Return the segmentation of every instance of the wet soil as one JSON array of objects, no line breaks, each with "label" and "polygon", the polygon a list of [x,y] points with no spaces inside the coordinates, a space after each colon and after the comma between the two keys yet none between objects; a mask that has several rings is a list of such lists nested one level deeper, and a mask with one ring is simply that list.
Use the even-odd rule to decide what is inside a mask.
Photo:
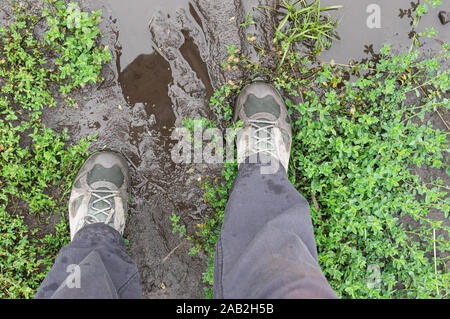
[{"label": "wet soil", "polygon": [[[104,36],[100,43],[110,47],[114,58],[102,70],[104,82],[75,93],[78,108],[50,109],[44,115],[44,124],[58,131],[67,127],[73,142],[90,135],[99,134],[91,149],[109,148],[120,151],[127,157],[131,169],[133,198],[125,233],[129,241],[129,250],[140,271],[144,298],[203,298],[202,274],[206,268],[206,256],[199,255],[192,257],[187,254],[190,246],[173,234],[169,217],[173,212],[180,216],[190,230],[212,211],[203,201],[202,181],[220,175],[222,166],[197,164],[183,165],[174,164],[170,158],[170,150],[176,142],[169,139],[173,128],[181,125],[183,118],[207,117],[214,120],[214,115],[207,102],[215,89],[228,80],[239,82],[245,75],[240,70],[232,71],[224,70],[220,64],[228,58],[227,46],[232,45],[245,54],[257,58],[246,37],[250,33],[256,35],[258,44],[268,46],[272,38],[274,19],[262,10],[254,8],[258,5],[274,7],[276,0],[135,0],[131,2],[120,0],[79,0],[81,9],[87,11],[102,9],[103,19],[100,26]],[[399,17],[401,8],[410,8],[410,1],[380,1],[382,9],[382,28],[374,30],[365,27],[367,1],[336,0],[323,1],[322,5],[343,4],[341,25],[338,29],[341,40],[334,43],[332,49],[322,55],[322,59],[345,63],[351,58],[357,60],[371,56],[370,48],[376,51],[387,41],[401,46],[410,45],[408,34],[411,30],[407,16]],[[440,30],[442,40],[449,41],[450,25],[441,24],[437,13],[432,13],[425,24]],[[250,11],[257,23],[246,29],[239,26]],[[444,126],[436,114],[432,118],[438,127]],[[446,179],[445,172],[436,172],[437,176]],[[430,172],[420,169],[418,173],[427,176]],[[430,54],[434,51],[430,43]],[[440,10],[450,10],[441,6]],[[445,114],[448,123],[450,118]]]}]

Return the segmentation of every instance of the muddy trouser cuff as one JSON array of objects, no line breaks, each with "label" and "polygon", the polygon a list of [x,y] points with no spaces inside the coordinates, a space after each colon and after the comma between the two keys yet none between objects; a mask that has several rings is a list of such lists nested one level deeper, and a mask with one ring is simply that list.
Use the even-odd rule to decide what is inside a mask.
[{"label": "muddy trouser cuff", "polygon": [[241,163],[225,211],[221,233],[219,237],[215,256],[214,275],[214,298],[221,298],[337,298],[319,267],[316,247],[309,206],[305,199],[292,185],[287,178],[284,168],[280,164],[277,172],[270,174],[261,174],[264,165],[258,164]]},{"label": "muddy trouser cuff", "polygon": [[104,224],[99,223],[85,226],[77,232],[71,243],[63,247],[56,259],[55,263],[47,275],[37,293],[35,298],[39,299],[50,298],[74,299],[107,298],[117,299],[134,298],[141,298],[141,285],[137,267],[128,255],[121,235],[113,228]]}]

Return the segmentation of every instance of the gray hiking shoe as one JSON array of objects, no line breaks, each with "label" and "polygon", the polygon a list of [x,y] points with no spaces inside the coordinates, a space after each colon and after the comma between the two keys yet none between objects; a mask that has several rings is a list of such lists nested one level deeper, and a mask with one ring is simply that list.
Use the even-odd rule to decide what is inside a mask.
[{"label": "gray hiking shoe", "polygon": [[130,177],[127,162],[119,153],[102,151],[94,154],[88,158],[79,171],[74,181],[69,202],[69,219],[70,223],[71,239],[73,239],[77,231],[88,224],[99,223],[104,223],[114,228],[123,235],[128,207]]},{"label": "gray hiking shoe", "polygon": [[242,130],[238,135],[237,142],[238,164],[242,163],[247,157],[257,154],[264,154],[269,155],[279,160],[287,172],[288,168],[292,140],[291,121],[287,108],[281,95],[278,90],[268,83],[260,82],[255,82],[246,86],[241,92],[236,102],[235,121],[241,120],[244,124]]}]

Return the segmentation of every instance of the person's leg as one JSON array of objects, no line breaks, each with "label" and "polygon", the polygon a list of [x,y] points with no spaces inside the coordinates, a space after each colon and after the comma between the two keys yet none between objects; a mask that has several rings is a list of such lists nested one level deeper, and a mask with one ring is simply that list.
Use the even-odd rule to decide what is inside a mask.
[{"label": "person's leg", "polygon": [[[278,129],[277,119],[281,118],[289,123],[283,111],[284,104],[273,88],[261,83],[257,83],[245,88],[241,94],[245,99],[242,103],[238,98],[237,107],[241,104],[241,109],[250,108],[240,119],[244,119],[244,131],[237,142],[238,150],[239,170],[231,192],[225,212],[222,230],[218,241],[215,259],[214,280],[214,298],[336,298],[336,295],[329,285],[318,265],[316,246],[308,202],[297,191],[287,179],[285,168],[289,163],[290,137],[286,125],[279,130],[285,130],[281,134],[273,131]],[[253,123],[261,124],[261,118],[273,123],[262,130],[256,128],[259,132],[245,131],[248,118],[257,120]],[[287,130],[289,138],[283,140],[269,139],[275,135],[282,136]],[[265,133],[256,137],[256,144],[250,141],[255,138],[254,134]],[[242,146],[245,137],[250,145]],[[268,169],[267,158],[274,169]],[[284,145],[274,147],[274,143],[282,144],[287,141]],[[261,147],[261,139],[267,144]],[[269,114],[275,114],[275,118],[271,118]],[[286,147],[282,151],[276,147]],[[258,160],[254,161],[255,153]],[[274,106],[276,102],[280,107]]]},{"label": "person's leg", "polygon": [[127,209],[129,179],[129,175],[127,163],[119,154],[111,152],[100,152],[91,156],[85,163],[75,179],[69,203],[69,217],[72,242],[63,248],[56,259],[55,263],[43,282],[35,297],[41,298],[141,298],[141,286],[137,267],[127,254],[122,236],[125,225]]},{"label": "person's leg", "polygon": [[36,295],[38,299],[49,298],[70,299],[81,298],[85,299],[96,298],[141,298],[140,280],[137,267],[128,255],[121,235],[113,228],[101,223],[87,225],[77,232],[72,242],[63,248],[56,259],[55,263],[47,275]]}]

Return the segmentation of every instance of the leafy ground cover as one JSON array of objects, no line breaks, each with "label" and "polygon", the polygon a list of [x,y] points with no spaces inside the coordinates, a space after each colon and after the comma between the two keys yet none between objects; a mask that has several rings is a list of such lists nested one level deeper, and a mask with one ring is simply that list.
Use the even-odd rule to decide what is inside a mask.
[{"label": "leafy ground cover", "polygon": [[42,109],[48,107],[62,107],[60,100],[69,105],[75,104],[69,95],[73,90],[101,80],[100,71],[103,64],[111,58],[108,48],[96,45],[101,34],[98,27],[101,12],[81,12],[76,3],[66,4],[62,1],[47,0],[42,2],[11,2],[12,18],[8,26],[0,28],[0,231],[0,298],[28,298],[33,297],[59,251],[69,240],[66,213],[67,198],[74,176],[88,154],[88,146],[94,137],[83,139],[76,144],[70,144],[66,129],[59,133],[45,127],[40,119]]},{"label": "leafy ground cover", "polygon": [[[435,112],[440,115],[449,109],[449,71],[441,66],[449,58],[449,43],[443,43],[441,52],[436,56],[420,60],[417,46],[422,37],[435,35],[432,29],[415,36],[410,50],[399,54],[393,53],[388,44],[369,61],[347,65],[340,65],[333,62],[323,63],[317,61],[318,44],[309,38],[306,46],[310,48],[310,53],[302,53],[291,46],[291,39],[296,37],[292,27],[302,14],[295,14],[292,10],[302,10],[302,5],[292,8],[295,2],[285,1],[285,7],[291,8],[276,30],[274,42],[279,44],[273,48],[262,48],[255,46],[260,56],[260,61],[252,61],[235,50],[233,46],[229,48],[230,58],[222,65],[226,68],[243,68],[249,76],[239,83],[228,82],[215,92],[210,104],[217,114],[218,122],[231,127],[233,99],[244,85],[257,78],[272,82],[289,97],[286,101],[293,119],[293,145],[288,175],[291,182],[309,201],[318,249],[320,266],[335,291],[341,298],[444,298],[448,296],[450,278],[447,270],[449,246],[448,233],[449,202],[448,187],[441,178],[421,178],[414,173],[414,168],[425,166],[450,174],[448,158],[448,125],[445,121],[446,131],[437,130],[429,121],[424,121],[426,115]],[[172,215],[173,230],[193,243],[191,254],[202,252],[208,256],[208,268],[204,274],[206,298],[212,297],[213,267],[215,249],[229,192],[237,170],[237,163],[225,163],[222,178],[205,182],[205,200],[216,211],[190,234],[178,216]],[[438,0],[417,6],[415,26],[430,5],[439,5]],[[266,67],[265,61],[277,61],[274,67]],[[432,216],[431,211],[439,211],[439,219]],[[252,24],[248,16],[242,27]],[[333,24],[327,17],[324,21],[329,25]]]},{"label": "leafy ground cover", "polygon": [[[238,83],[228,82],[216,91],[210,103],[217,114],[216,124],[204,119],[199,123],[204,129],[216,126],[231,127],[233,99],[244,85],[258,77],[272,82],[289,97],[287,103],[293,118],[294,142],[289,173],[290,181],[310,202],[321,267],[333,287],[340,296],[350,298],[385,297],[448,297],[449,277],[446,266],[448,262],[448,186],[440,179],[422,179],[412,173],[415,167],[428,166],[448,173],[448,131],[440,131],[422,120],[429,113],[448,112],[449,73],[441,65],[449,57],[448,44],[443,43],[441,55],[421,60],[416,47],[423,36],[435,36],[432,29],[423,34],[416,34],[410,51],[397,55],[387,46],[370,61],[349,65],[317,62],[317,55],[328,46],[333,34],[331,26],[335,25],[314,2],[304,11],[311,15],[311,30],[297,30],[294,26],[305,17],[297,12],[306,5],[285,0],[272,48],[256,47],[261,59],[254,62],[230,46],[230,57],[223,67],[247,69],[248,78]],[[43,7],[40,3],[24,2],[13,4],[13,17],[9,25],[0,29],[0,298],[32,298],[58,252],[68,241],[67,213],[66,201],[73,176],[88,154],[89,138],[69,146],[67,133],[49,130],[40,121],[42,108],[76,104],[69,96],[72,91],[101,80],[99,74],[102,64],[110,59],[108,48],[98,47],[100,12],[84,13],[74,4],[67,5],[61,1],[45,1]],[[173,230],[194,243],[191,254],[202,252],[207,253],[209,264],[203,280],[210,285],[205,294],[210,298],[215,247],[230,189],[236,173],[236,163],[225,163],[222,178],[207,181],[204,185],[205,199],[216,212],[189,232],[178,216],[172,214]],[[427,9],[426,4],[416,8],[416,24]],[[310,48],[310,53],[298,52],[295,44],[303,44]],[[247,16],[242,27],[252,24],[251,16]],[[185,125],[192,130],[194,122],[186,118]],[[440,219],[433,218],[431,211],[440,211]]]}]

